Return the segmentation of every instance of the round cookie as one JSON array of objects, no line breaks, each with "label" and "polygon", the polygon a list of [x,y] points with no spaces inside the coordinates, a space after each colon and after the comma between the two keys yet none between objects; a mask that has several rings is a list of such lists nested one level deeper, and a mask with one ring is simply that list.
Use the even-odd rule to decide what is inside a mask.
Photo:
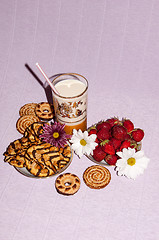
[{"label": "round cookie", "polygon": [[42,102],[38,104],[37,105],[35,108],[35,112],[38,117],[43,120],[49,120],[53,119],[54,116],[53,111],[53,105],[46,102]]},{"label": "round cookie", "polygon": [[31,125],[32,123],[40,121],[38,120],[40,119],[36,116],[32,115],[25,115],[21,117],[17,120],[16,126],[17,130],[22,134],[24,134],[25,131],[27,127]]},{"label": "round cookie", "polygon": [[83,175],[83,179],[87,186],[94,189],[99,189],[103,188],[107,185],[108,185],[111,179],[111,175],[109,170],[106,168],[102,166],[98,165],[93,165],[95,166],[88,167],[85,171]]},{"label": "round cookie", "polygon": [[20,116],[31,115],[36,115],[35,112],[35,108],[37,104],[38,103],[29,103],[27,104],[26,104],[20,108],[19,113]]},{"label": "round cookie", "polygon": [[62,174],[58,176],[55,182],[55,186],[58,192],[64,195],[72,195],[74,194],[79,190],[80,186],[80,179],[74,174],[68,173],[64,173],[66,174]]}]

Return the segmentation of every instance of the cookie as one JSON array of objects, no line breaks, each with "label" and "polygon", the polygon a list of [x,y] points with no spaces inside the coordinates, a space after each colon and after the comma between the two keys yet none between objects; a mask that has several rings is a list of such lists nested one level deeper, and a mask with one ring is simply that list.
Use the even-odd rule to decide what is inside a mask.
[{"label": "cookie", "polygon": [[80,186],[80,179],[74,174],[68,173],[64,173],[66,174],[62,174],[58,176],[55,182],[55,186],[58,192],[65,195],[72,195],[74,194],[79,190]]},{"label": "cookie", "polygon": [[49,120],[53,119],[54,116],[53,111],[53,105],[46,102],[42,102],[38,104],[37,105],[35,108],[35,112],[38,117],[43,120]]},{"label": "cookie", "polygon": [[69,163],[71,159],[71,150],[69,146],[67,146],[62,150],[48,143],[40,143],[42,144],[34,145],[34,144],[30,147],[27,150],[25,155],[26,161],[26,167],[28,171],[37,177],[45,177],[50,176],[57,173]]},{"label": "cookie", "polygon": [[85,171],[83,175],[83,179],[87,186],[94,189],[99,189],[103,188],[107,185],[108,185],[111,179],[111,175],[109,170],[106,168],[102,166],[98,165],[93,165],[95,166],[88,167]]},{"label": "cookie", "polygon": [[13,155],[15,155],[19,153],[25,149],[27,149],[28,146],[30,146],[30,143],[29,143],[27,138],[23,137],[21,138],[16,140],[10,143],[5,152],[4,151],[4,156]]},{"label": "cookie", "polygon": [[56,163],[60,160],[60,156],[59,149],[57,147],[53,146],[48,143],[40,143],[42,144],[34,145],[33,145],[29,148],[28,149],[26,153],[26,158],[32,161],[39,161],[37,162],[41,163],[52,170],[55,174],[59,167],[54,163]]},{"label": "cookie", "polygon": [[19,168],[25,167],[25,154],[27,149],[30,145],[30,143],[27,138],[22,137],[21,139],[18,139],[13,142],[10,143],[3,155],[5,156],[4,161],[9,163],[11,165],[17,167],[21,167]]},{"label": "cookie", "polygon": [[59,150],[60,156],[60,161],[57,162],[59,169],[60,169],[64,167],[70,162],[72,155],[71,149],[69,145],[66,145],[64,148],[60,148]]},{"label": "cookie", "polygon": [[36,115],[35,112],[35,108],[37,104],[38,103],[29,103],[27,104],[26,104],[20,108],[19,113],[20,116],[31,115]]},{"label": "cookie", "polygon": [[53,173],[54,172],[43,164],[38,161],[37,160],[33,161],[29,159],[26,159],[26,169],[32,174],[37,177],[47,177],[52,175]]},{"label": "cookie", "polygon": [[17,130],[22,134],[24,134],[25,131],[28,126],[35,122],[39,122],[39,118],[37,116],[31,115],[25,115],[21,117],[17,120],[16,126]]},{"label": "cookie", "polygon": [[25,167],[25,159],[24,155],[22,155],[18,154],[14,156],[10,156],[6,157],[6,161],[11,165],[15,167],[17,167],[21,168]]},{"label": "cookie", "polygon": [[29,138],[29,141],[34,142],[42,142],[42,139],[39,138],[39,134],[40,136],[43,132],[43,128],[44,124],[43,122],[36,122],[34,123],[33,123],[26,128],[24,134],[24,138],[25,136],[28,140]]}]

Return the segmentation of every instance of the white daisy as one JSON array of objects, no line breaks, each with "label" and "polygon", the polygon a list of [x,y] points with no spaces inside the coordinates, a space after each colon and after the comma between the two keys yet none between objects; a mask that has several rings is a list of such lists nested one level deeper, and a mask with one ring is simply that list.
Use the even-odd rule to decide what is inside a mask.
[{"label": "white daisy", "polygon": [[79,157],[81,158],[84,154],[88,155],[93,154],[93,151],[98,144],[95,141],[97,136],[95,135],[97,134],[93,134],[89,136],[87,131],[82,132],[80,128],[78,131],[75,129],[73,129],[73,134],[70,140],[70,143],[72,143],[72,148]]},{"label": "white daisy", "polygon": [[123,152],[117,152],[117,155],[121,158],[117,160],[116,165],[116,170],[119,176],[120,174],[120,176],[124,175],[129,178],[134,179],[141,174],[143,174],[144,171],[147,167],[149,160],[144,154],[143,150],[142,152],[141,150],[136,152],[134,148],[129,148],[127,149],[125,148],[121,151]]}]

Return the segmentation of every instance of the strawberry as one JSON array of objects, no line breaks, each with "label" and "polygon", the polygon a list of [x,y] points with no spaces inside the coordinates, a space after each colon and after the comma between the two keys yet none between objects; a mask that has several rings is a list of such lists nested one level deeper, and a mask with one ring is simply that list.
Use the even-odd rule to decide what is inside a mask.
[{"label": "strawberry", "polygon": [[123,125],[127,130],[128,134],[129,133],[134,129],[134,124],[132,123],[133,122],[128,119],[124,119],[123,121]]},{"label": "strawberry", "polygon": [[104,140],[106,141],[101,142],[101,144],[100,144],[102,148],[102,150],[108,154],[113,155],[115,154],[115,150],[113,144],[108,140]]},{"label": "strawberry", "polygon": [[137,128],[133,130],[131,134],[132,134],[132,138],[137,142],[139,142],[143,139],[144,135],[144,131],[143,130],[138,128],[137,130]]},{"label": "strawberry", "polygon": [[124,140],[126,135],[127,135],[127,131],[126,131],[125,127],[124,127],[120,125],[115,125],[112,129],[112,136],[117,139],[123,141]]},{"label": "strawberry", "polygon": [[96,138],[95,142],[99,144],[100,144],[101,141],[97,138]]},{"label": "strawberry", "polygon": [[101,146],[97,146],[93,151],[93,157],[96,161],[100,162],[101,161],[105,158],[106,154],[102,149]]},{"label": "strawberry", "polygon": [[97,134],[97,130],[94,128],[93,128],[89,130],[88,134],[89,136],[93,134]]},{"label": "strawberry", "polygon": [[131,144],[129,140],[124,140],[121,145],[119,149],[121,152],[123,148],[127,148],[130,147]]},{"label": "strawberry", "polygon": [[136,141],[132,139],[128,139],[130,140],[124,140],[121,145],[119,149],[119,151],[122,151],[123,148],[129,148],[127,147],[133,148],[137,151],[139,146],[138,145]]},{"label": "strawberry", "polygon": [[111,141],[113,145],[115,150],[119,148],[121,144],[121,141],[117,139],[112,137],[110,140]]},{"label": "strawberry", "polygon": [[121,124],[121,122],[118,118],[114,117],[114,118],[107,119],[107,121],[111,126],[112,127],[115,125]]},{"label": "strawberry", "polygon": [[99,122],[96,127],[98,131],[102,128],[107,128],[105,129],[109,130],[111,129],[111,125],[107,122],[105,121],[101,121],[103,122]]},{"label": "strawberry", "polygon": [[105,159],[104,160],[110,165],[115,165],[118,159],[117,155],[108,155],[110,154],[106,155]]},{"label": "strawberry", "polygon": [[127,133],[124,138],[124,140],[130,140],[131,138],[130,134]]},{"label": "strawberry", "polygon": [[140,149],[138,149],[139,146],[135,140],[132,139],[128,141],[130,141],[130,147],[135,149],[136,151]]},{"label": "strawberry", "polygon": [[97,137],[99,140],[103,140],[102,141],[110,138],[110,132],[105,128],[101,128],[97,133]]}]

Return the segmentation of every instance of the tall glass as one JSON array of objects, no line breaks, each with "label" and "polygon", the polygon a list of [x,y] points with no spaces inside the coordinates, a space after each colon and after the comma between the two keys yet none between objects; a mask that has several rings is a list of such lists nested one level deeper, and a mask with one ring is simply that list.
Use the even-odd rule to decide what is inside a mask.
[{"label": "tall glass", "polygon": [[88,82],[86,78],[81,75],[74,73],[69,73],[65,74],[62,74],[54,78],[52,82],[59,94],[53,91],[53,101],[56,121],[60,122],[61,124],[65,124],[65,130],[67,134],[72,134],[73,129],[80,129],[84,132],[87,128],[87,100],[88,86]]}]

